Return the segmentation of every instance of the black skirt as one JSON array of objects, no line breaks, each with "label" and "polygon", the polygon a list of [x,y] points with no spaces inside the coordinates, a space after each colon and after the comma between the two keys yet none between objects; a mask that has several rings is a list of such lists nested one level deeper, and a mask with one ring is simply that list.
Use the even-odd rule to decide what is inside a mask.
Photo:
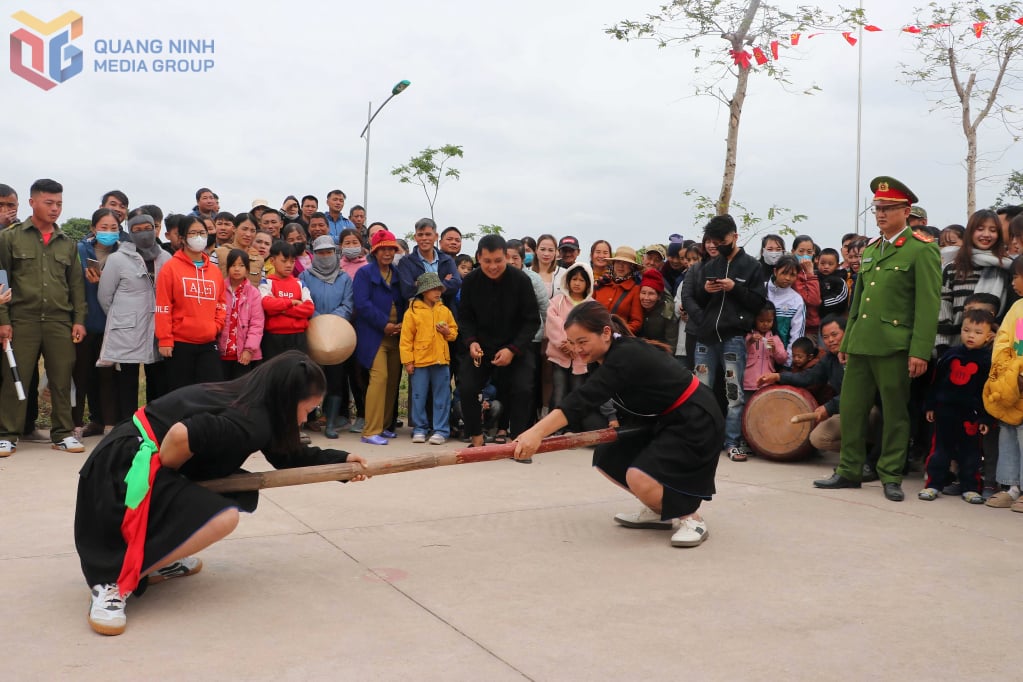
[{"label": "black skirt", "polygon": [[662,502],[662,519],[670,519],[694,513],[703,500],[709,500],[716,491],[714,480],[724,434],[724,420],[711,391],[701,384],[694,393],[683,405],[669,413],[647,421],[648,430],[632,435],[626,435],[614,443],[599,445],[594,454],[593,464],[628,489],[626,474],[629,468],[636,468],[651,477],[664,487]]},{"label": "black skirt", "polygon": [[[115,583],[121,571],[127,546],[120,529],[125,512],[126,485],[124,479],[139,446],[140,440],[136,427],[129,421],[119,425],[107,435],[88,459],[80,472],[75,519],[75,541],[83,572],[89,585]],[[214,517],[226,509],[240,507],[237,501],[212,492],[187,479],[175,470],[161,466],[155,477],[151,493],[143,566],[147,570],[179,547]],[[139,587],[144,589],[144,580]]]}]

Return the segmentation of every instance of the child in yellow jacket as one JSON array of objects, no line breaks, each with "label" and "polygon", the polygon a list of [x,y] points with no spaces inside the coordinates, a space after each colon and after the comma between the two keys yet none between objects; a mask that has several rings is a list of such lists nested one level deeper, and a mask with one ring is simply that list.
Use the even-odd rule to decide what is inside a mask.
[{"label": "child in yellow jacket", "polygon": [[[999,421],[999,441],[996,480],[1004,488],[985,503],[990,507],[1010,508],[1023,513],[1023,501],[1020,497],[1021,472],[1023,468],[1023,394],[1020,387],[1023,382],[1023,300],[1019,300],[1008,310],[996,336],[993,347],[990,374],[983,391],[984,405],[988,413]],[[1023,296],[1023,258],[1017,258],[1012,264],[1012,285],[1017,294]]]},{"label": "child in yellow jacket", "polygon": [[426,408],[428,399],[432,399],[433,432],[428,442],[434,445],[444,444],[450,435],[449,420],[451,397],[450,353],[448,343],[455,340],[458,330],[452,312],[440,301],[445,289],[437,273],[425,272],[416,279],[417,294],[403,317],[399,346],[401,361],[405,366],[410,379],[413,443],[427,443],[427,433],[430,429]]}]

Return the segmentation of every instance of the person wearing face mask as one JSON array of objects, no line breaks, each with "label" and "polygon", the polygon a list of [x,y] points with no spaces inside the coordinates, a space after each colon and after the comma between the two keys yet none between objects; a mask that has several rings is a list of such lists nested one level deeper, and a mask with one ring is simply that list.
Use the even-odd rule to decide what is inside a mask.
[{"label": "person wearing face mask", "polygon": [[766,276],[759,261],[745,252],[737,243],[738,235],[734,219],[727,214],[711,218],[705,229],[704,242],[717,250],[717,255],[704,263],[697,272],[688,275],[686,279],[684,307],[691,317],[686,331],[696,336],[694,364],[696,376],[707,386],[713,387],[717,369],[723,365],[727,411],[723,449],[730,459],[741,460],[751,453],[742,440],[741,423],[745,399],[743,388],[743,375],[746,364],[745,336],[752,330],[755,319],[767,299]]},{"label": "person wearing face mask", "polygon": [[128,218],[127,227],[131,241],[122,243],[116,252],[108,258],[99,283],[98,301],[107,318],[98,362],[110,368],[114,379],[115,413],[111,425],[131,417],[138,406],[139,365],[153,365],[161,360],[155,344],[155,282],[161,270],[172,257],[157,244],[154,219],[144,214]]},{"label": "person wearing face mask", "polygon": [[768,278],[778,261],[786,252],[786,246],[784,240],[781,236],[774,234],[768,234],[762,238],[760,257],[763,272]]},{"label": "person wearing face mask", "polygon": [[[73,434],[77,439],[103,434],[105,425],[111,427],[117,423],[115,411],[112,369],[106,368],[97,368],[96,363],[103,340],[107,317],[97,298],[99,282],[109,256],[117,252],[120,239],[119,215],[114,208],[99,208],[92,216],[92,235],[78,242],[79,256],[84,275],[87,311],[85,323],[87,335],[83,341],[75,346],[75,366],[72,376],[75,388],[75,403],[72,408],[72,415],[75,425]],[[90,414],[88,425],[84,421],[87,395]]]},{"label": "person wearing face mask", "polygon": [[299,223],[290,223],[282,229],[282,239],[288,243],[293,245],[296,251],[295,265],[293,273],[296,277],[312,265],[312,257],[307,248],[308,237],[305,230]]},{"label": "person wearing face mask", "polygon": [[[313,318],[322,315],[333,314],[351,322],[354,308],[354,293],[352,279],[340,268],[339,257],[333,240],[328,234],[317,238],[313,243],[312,265],[300,274],[299,280],[310,293],[314,306]],[[344,364],[322,366],[327,382],[327,388],[323,406],[326,422],[324,433],[327,438],[339,438],[339,417],[342,406],[342,396],[347,397],[347,387]]]},{"label": "person wearing face mask", "polygon": [[216,342],[226,320],[226,292],[222,275],[204,251],[208,235],[202,222],[193,216],[185,216],[178,227],[185,238],[184,246],[164,266],[156,279],[156,334],[160,355],[168,361],[168,385],[171,390],[201,382],[219,381],[223,373]]},{"label": "person wearing face mask", "polygon": [[290,195],[285,198],[280,211],[284,216],[285,223],[297,223],[303,226],[303,228],[307,228],[308,226],[301,213],[298,199],[294,195]]}]

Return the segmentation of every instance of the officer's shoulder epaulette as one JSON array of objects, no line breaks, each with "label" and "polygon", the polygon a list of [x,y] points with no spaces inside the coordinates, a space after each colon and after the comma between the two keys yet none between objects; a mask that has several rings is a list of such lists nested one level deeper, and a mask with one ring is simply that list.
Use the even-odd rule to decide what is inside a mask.
[{"label": "officer's shoulder epaulette", "polygon": [[927,243],[933,243],[934,239],[930,236],[917,233],[918,232],[912,232],[913,237],[922,242]]}]

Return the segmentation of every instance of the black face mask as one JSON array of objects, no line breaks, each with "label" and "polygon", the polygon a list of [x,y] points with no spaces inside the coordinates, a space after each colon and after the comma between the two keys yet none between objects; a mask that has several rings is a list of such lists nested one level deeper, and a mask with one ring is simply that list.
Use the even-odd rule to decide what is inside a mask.
[{"label": "black face mask", "polygon": [[735,242],[728,244],[722,243],[718,244],[717,249],[719,254],[727,258],[732,254],[736,246]]}]

